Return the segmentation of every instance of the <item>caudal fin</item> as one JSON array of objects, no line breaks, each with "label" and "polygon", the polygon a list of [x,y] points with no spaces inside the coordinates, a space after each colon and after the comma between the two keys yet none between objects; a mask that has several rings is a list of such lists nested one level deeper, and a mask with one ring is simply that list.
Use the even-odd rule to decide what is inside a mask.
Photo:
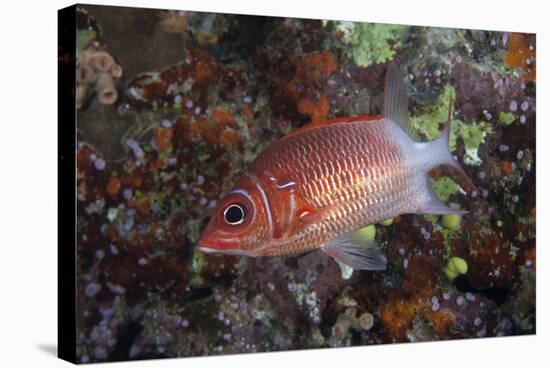
[{"label": "caudal fin", "polygon": [[429,165],[425,169],[424,177],[418,179],[423,180],[421,193],[418,197],[418,208],[416,212],[426,214],[465,214],[467,211],[451,208],[442,203],[434,192],[427,176],[428,172],[436,167],[443,165],[452,168],[454,173],[456,173],[461,184],[466,187],[465,189],[472,191],[477,191],[477,189],[471,180],[449,150],[449,142],[451,130],[451,114],[452,102],[450,102],[449,108],[448,121],[445,123],[442,135],[434,141],[427,143],[421,143],[417,144],[420,150],[427,156]]},{"label": "caudal fin", "polygon": [[429,170],[441,165],[450,166],[457,175],[460,182],[466,186],[465,190],[472,191],[477,191],[477,188],[452,154],[449,149],[449,143],[451,128],[451,124],[450,119],[445,123],[442,135],[434,141],[428,143],[428,148],[429,154],[435,158],[433,167],[430,167]]},{"label": "caudal fin", "polygon": [[439,215],[458,214],[465,214],[469,212],[461,209],[452,208],[447,206],[442,202],[440,200],[432,188],[429,180],[426,176],[424,186],[417,198],[418,198],[418,207],[416,213],[423,214],[435,214]]}]

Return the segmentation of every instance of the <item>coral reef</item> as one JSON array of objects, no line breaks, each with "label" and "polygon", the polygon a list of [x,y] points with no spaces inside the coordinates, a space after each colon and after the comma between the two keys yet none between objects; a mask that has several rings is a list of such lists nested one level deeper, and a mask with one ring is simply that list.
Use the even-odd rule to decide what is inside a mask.
[{"label": "coral reef", "polygon": [[[100,22],[115,30],[124,19],[116,17],[119,7],[106,14],[84,5],[79,8],[79,88],[79,101],[86,102],[91,91],[96,90],[101,104],[82,104],[76,118],[106,108],[101,103],[112,102],[113,119],[93,120],[98,131],[121,147],[122,155],[115,160],[100,145],[92,143],[91,130],[79,129],[77,148],[78,230],[77,253],[78,357],[81,362],[222,354],[536,333],[535,278],[536,263],[535,152],[535,36],[479,31],[168,11],[146,10],[150,24],[130,29],[136,37],[152,33],[179,46],[179,63],[164,58],[152,67],[105,45],[121,45],[118,33],[100,34]],[[429,141],[440,136],[451,105],[451,149],[478,189],[471,192],[456,174],[443,168],[430,173],[434,192],[449,206],[467,210],[468,214],[440,216],[402,215],[362,229],[357,235],[378,242],[386,255],[389,267],[384,272],[357,272],[342,266],[320,251],[292,257],[256,258],[199,254],[195,245],[220,197],[260,151],[285,134],[309,123],[355,115],[381,115],[385,65],[387,60],[397,60],[406,74],[411,120],[418,139]],[[115,54],[124,60],[125,74],[118,99],[114,81],[123,73]],[[110,134],[121,117],[128,127],[124,134]],[[153,46],[138,44],[145,60]]]}]

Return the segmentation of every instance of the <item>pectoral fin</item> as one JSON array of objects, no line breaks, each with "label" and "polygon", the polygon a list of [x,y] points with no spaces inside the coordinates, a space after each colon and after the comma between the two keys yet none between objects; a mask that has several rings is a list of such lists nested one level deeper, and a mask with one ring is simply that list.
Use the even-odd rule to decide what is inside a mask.
[{"label": "pectoral fin", "polygon": [[324,252],[328,254],[338,261],[347,265],[357,270],[361,270],[378,271],[386,269],[387,261],[381,250],[374,241],[366,242],[360,240],[354,236],[354,233],[349,233],[332,240],[321,248]]}]

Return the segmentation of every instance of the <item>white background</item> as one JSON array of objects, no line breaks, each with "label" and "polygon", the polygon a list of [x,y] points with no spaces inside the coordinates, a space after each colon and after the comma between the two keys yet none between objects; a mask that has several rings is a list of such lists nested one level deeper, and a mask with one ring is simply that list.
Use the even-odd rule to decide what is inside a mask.
[{"label": "white background", "polygon": [[[57,9],[70,5],[67,1],[3,0],[0,6],[0,292],[0,367],[56,367],[70,365],[56,358],[57,215],[57,114]],[[548,271],[548,207],[548,158],[550,131],[548,127],[548,69],[549,10],[544,8],[545,1],[496,1],[466,0],[452,1],[384,0],[355,2],[339,0],[330,2],[290,0],[254,1],[229,0],[143,1],[93,1],[98,4],[106,4],[194,10],[396,23],[466,28],[537,32],[537,142],[537,223],[537,336],[482,339],[465,341],[407,344],[283,353],[254,354],[216,358],[189,358],[112,364],[112,366],[161,367],[197,367],[217,365],[247,367],[288,367],[300,364],[313,367],[375,366],[470,367],[517,367],[548,364],[550,346],[548,322]],[[60,122],[59,130],[74,122]]]}]

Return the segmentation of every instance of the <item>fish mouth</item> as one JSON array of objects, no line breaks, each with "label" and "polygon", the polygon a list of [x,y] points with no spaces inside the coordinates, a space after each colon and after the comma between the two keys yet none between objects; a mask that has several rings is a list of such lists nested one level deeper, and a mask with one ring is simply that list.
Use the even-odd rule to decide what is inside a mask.
[{"label": "fish mouth", "polygon": [[207,254],[218,253],[221,251],[218,249],[212,248],[204,246],[199,245],[198,250],[201,252]]},{"label": "fish mouth", "polygon": [[252,252],[244,250],[238,249],[221,249],[213,248],[205,246],[200,246],[199,244],[199,251],[205,254],[221,254],[239,256],[255,256]]},{"label": "fish mouth", "polygon": [[198,244],[198,250],[205,254],[223,254],[228,255],[247,256],[251,256],[252,252],[244,250],[239,248],[239,244],[238,239],[230,238],[222,238],[214,239],[207,237],[200,240]]}]

